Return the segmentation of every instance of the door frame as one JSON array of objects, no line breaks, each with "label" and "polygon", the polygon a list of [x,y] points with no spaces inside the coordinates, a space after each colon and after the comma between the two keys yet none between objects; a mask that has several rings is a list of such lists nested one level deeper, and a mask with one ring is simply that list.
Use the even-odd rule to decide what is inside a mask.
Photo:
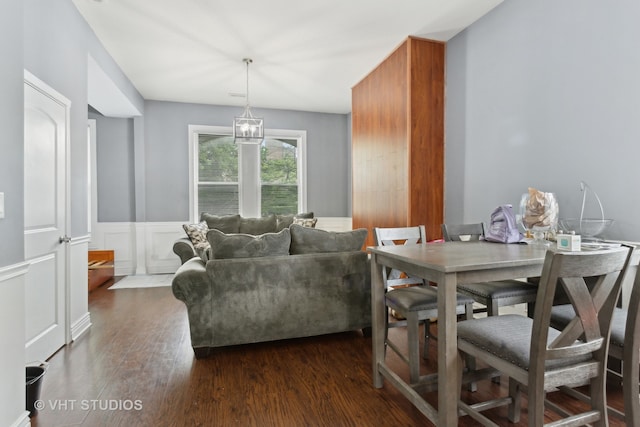
[{"label": "door frame", "polygon": [[[70,193],[70,180],[71,176],[70,171],[71,160],[70,151],[70,143],[71,125],[70,121],[71,101],[59,92],[24,68],[24,84],[29,86],[51,99],[65,109],[65,129],[66,127],[64,146],[65,144],[64,169],[64,190],[65,200],[63,208],[64,212],[64,237],[68,237],[71,229],[71,225],[70,214],[71,210]],[[71,312],[70,261],[70,241],[64,242],[64,275],[64,294],[63,298],[64,304],[64,324],[65,345],[69,344],[72,340],[71,329]],[[24,139],[23,141],[23,151],[24,149]]]}]

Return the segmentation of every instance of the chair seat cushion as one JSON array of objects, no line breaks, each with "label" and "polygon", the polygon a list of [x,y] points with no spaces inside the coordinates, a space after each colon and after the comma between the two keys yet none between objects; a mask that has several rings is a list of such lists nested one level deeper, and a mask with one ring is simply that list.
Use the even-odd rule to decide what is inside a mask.
[{"label": "chair seat cushion", "polygon": [[[430,286],[410,286],[412,287],[398,288],[387,292],[385,296],[387,305],[401,312],[409,312],[431,310],[437,310],[437,289]],[[457,301],[458,307],[457,311],[459,314],[464,312],[464,305],[473,303],[472,299],[463,295],[457,294]]]},{"label": "chair seat cushion", "polygon": [[[464,340],[489,353],[528,371],[530,364],[530,350],[533,319],[522,315],[508,314],[458,322],[458,340]],[[569,359],[547,360],[544,367],[549,370],[575,363],[582,360],[586,361],[592,359],[589,355]],[[547,342],[551,342],[561,333],[557,330],[550,327]]]},{"label": "chair seat cushion", "polygon": [[509,280],[507,281],[501,281],[485,282],[470,284],[462,284],[458,285],[458,290],[470,295],[472,295],[487,299],[495,299],[517,297],[531,297],[531,301],[534,301],[537,293],[537,286],[532,284],[516,280]]},{"label": "chair seat cushion", "polygon": [[[615,345],[621,348],[624,347],[627,311],[619,308],[615,308],[612,319],[610,341],[611,345]],[[558,305],[553,307],[551,313],[551,326],[555,327],[559,329],[567,325],[575,316],[575,312],[571,304],[565,304],[563,305]]]}]

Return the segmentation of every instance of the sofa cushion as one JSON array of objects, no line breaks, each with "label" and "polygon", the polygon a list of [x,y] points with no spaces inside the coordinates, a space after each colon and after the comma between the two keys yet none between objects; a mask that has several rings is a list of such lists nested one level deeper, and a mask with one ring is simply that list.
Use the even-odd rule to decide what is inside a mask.
[{"label": "sofa cushion", "polygon": [[266,233],[261,235],[255,236],[247,234],[226,234],[214,229],[208,232],[207,238],[211,246],[209,253],[210,259],[219,259],[240,258],[261,257],[281,255],[288,255],[291,241],[291,235],[289,229],[284,229],[277,233]]},{"label": "sofa cushion", "polygon": [[247,218],[241,217],[239,227],[239,233],[254,235],[259,235],[267,233],[272,233],[277,231],[277,224],[276,215],[272,214],[261,218]]},{"label": "sofa cushion", "polygon": [[292,224],[289,228],[291,232],[291,243],[290,254],[297,254],[354,251],[358,251],[362,249],[367,235],[367,230],[363,228],[344,232],[333,232],[312,228],[306,227],[296,224]]},{"label": "sofa cushion", "polygon": [[207,224],[204,220],[197,224],[183,224],[183,228],[190,240],[194,245],[207,241],[206,235],[209,229]]},{"label": "sofa cushion", "polygon": [[207,224],[209,229],[216,229],[221,231],[224,233],[239,233],[240,225],[241,215],[234,215],[218,216],[203,212],[201,215],[201,221],[205,221]]}]

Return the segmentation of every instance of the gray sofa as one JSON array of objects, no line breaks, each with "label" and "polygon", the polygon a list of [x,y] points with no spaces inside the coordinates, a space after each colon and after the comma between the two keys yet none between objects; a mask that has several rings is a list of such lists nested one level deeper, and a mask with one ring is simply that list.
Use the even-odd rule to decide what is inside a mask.
[{"label": "gray sofa", "polygon": [[211,245],[208,262],[197,255],[186,261],[176,272],[172,285],[174,296],[186,304],[190,327],[191,343],[197,359],[208,356],[212,348],[226,346],[319,335],[363,329],[365,334],[370,333],[371,317],[370,269],[366,252],[361,250],[367,231],[363,229],[339,233],[313,229],[294,224],[279,232],[253,236],[242,234],[228,234],[215,230],[209,230],[207,237]]}]

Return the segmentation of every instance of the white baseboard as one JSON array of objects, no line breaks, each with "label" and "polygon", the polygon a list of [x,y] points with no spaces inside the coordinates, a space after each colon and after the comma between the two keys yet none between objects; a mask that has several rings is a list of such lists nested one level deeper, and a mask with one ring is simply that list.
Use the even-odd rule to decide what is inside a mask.
[{"label": "white baseboard", "polygon": [[9,426],[11,427],[27,427],[31,425],[30,423],[29,412],[25,410],[21,415],[14,423]]},{"label": "white baseboard", "polygon": [[89,312],[88,312],[73,324],[71,326],[71,341],[75,341],[80,338],[83,334],[89,330],[92,325]]}]

